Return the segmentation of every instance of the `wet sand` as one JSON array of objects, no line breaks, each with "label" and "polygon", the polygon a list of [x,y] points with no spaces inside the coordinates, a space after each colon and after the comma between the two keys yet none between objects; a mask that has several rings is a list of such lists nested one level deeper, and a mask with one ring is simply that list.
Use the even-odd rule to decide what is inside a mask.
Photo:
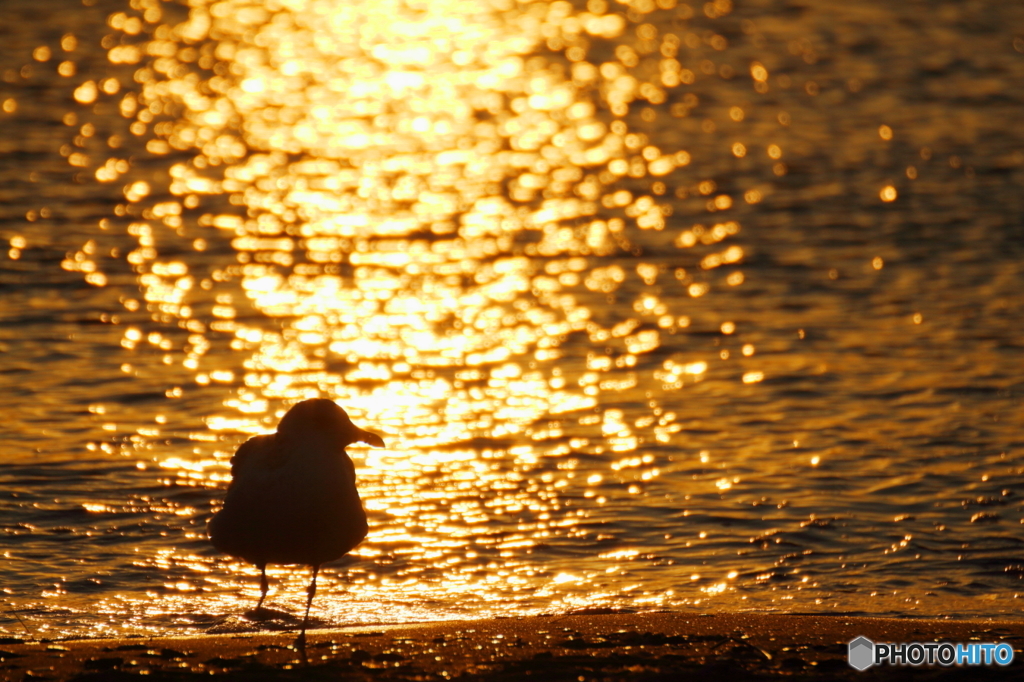
[{"label": "wet sand", "polygon": [[[587,613],[570,615],[310,630],[305,647],[296,646],[295,633],[234,633],[175,638],[137,638],[27,642],[5,639],[0,646],[0,679],[38,679],[104,680],[109,679],[185,679],[213,675],[232,679],[473,680],[668,680],[708,674],[725,679],[897,679],[986,680],[1019,679],[1023,665],[1024,621],[966,621],[771,614]],[[1006,642],[1015,647],[1014,661],[1007,667],[874,667],[862,673],[850,668],[846,659],[847,643],[861,634],[877,642]]]}]

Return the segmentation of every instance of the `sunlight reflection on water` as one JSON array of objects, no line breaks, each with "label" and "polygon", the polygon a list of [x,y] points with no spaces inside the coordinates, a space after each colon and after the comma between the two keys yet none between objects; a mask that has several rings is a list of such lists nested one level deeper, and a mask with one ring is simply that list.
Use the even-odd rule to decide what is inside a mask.
[{"label": "sunlight reflection on water", "polygon": [[[666,55],[644,83],[608,61],[605,75],[584,59],[586,44],[619,39],[627,24],[619,14],[584,13],[577,18],[568,3],[492,7],[475,3],[286,4],[273,13],[245,3],[192,8],[188,22],[156,26],[153,40],[117,56],[120,61],[141,61],[144,54],[161,55],[134,75],[143,88],[122,98],[120,110],[144,130],[156,112],[173,119],[154,123],[147,150],[189,159],[169,164],[170,197],[153,198],[145,180],[128,185],[129,202],[151,201],[127,228],[140,242],[126,258],[141,272],[147,307],[194,333],[179,348],[198,382],[234,382],[237,372],[203,362],[209,331],[233,334],[232,349],[249,353],[235,407],[241,415],[216,419],[210,427],[253,433],[272,425],[275,402],[325,394],[377,419],[392,419],[407,447],[429,447],[475,437],[529,436],[545,441],[543,419],[598,406],[598,393],[636,388],[636,357],[659,349],[662,335],[690,322],[659,297],[674,285],[697,297],[709,289],[704,272],[743,259],[739,245],[704,255],[696,272],[686,272],[666,243],[652,262],[635,262],[636,276],[608,257],[641,249],[628,238],[625,219],[642,230],[662,231],[673,210],[664,182],[644,179],[667,175],[690,158],[686,151],[661,151],[620,119],[608,122],[595,105],[624,117],[635,97],[665,103],[667,82],[679,85],[678,38],[644,23],[638,50]],[[582,332],[612,348],[587,355],[586,371],[563,372],[554,366],[567,335]],[[695,226],[674,240],[678,249],[721,242],[740,229],[735,219]],[[195,254],[165,261],[154,243],[173,230],[173,244],[192,239]],[[621,288],[639,316],[595,315]],[[209,241],[231,241],[233,261],[218,263],[205,254]],[[146,340],[171,351],[174,341],[152,332]],[[711,211],[732,205],[728,194],[707,200]],[[666,442],[674,426],[661,419],[655,438]],[[125,346],[138,344],[143,332],[129,327]],[[670,270],[677,282],[655,287],[658,276]],[[254,308],[256,324],[239,317],[239,307]],[[683,384],[666,361],[667,383]],[[209,319],[192,314],[213,300]],[[676,196],[687,196],[686,184],[672,184]],[[532,56],[547,37],[549,54]],[[742,282],[742,272],[732,271],[730,283]],[[629,40],[619,45],[637,60]]]},{"label": "sunlight reflection on water", "polygon": [[[206,542],[205,520],[221,501],[233,448],[250,435],[271,431],[291,403],[317,395],[337,400],[362,425],[386,435],[388,450],[352,450],[372,530],[364,544],[326,571],[320,616],[339,623],[532,613],[594,607],[773,608],[936,611],[921,600],[934,584],[900,582],[901,569],[960,546],[946,527],[989,521],[978,508],[1007,505],[1007,482],[975,486],[978,468],[1020,478],[997,438],[977,437],[967,460],[921,450],[934,477],[896,472],[893,440],[939,438],[954,398],[935,397],[937,384],[955,392],[961,373],[913,353],[942,310],[905,312],[901,297],[922,275],[890,274],[902,256],[845,236],[837,222],[877,219],[884,207],[914,200],[917,165],[881,178],[873,167],[845,187],[817,151],[821,111],[862,90],[864,74],[833,84],[810,72],[822,47],[794,38],[786,67],[764,51],[764,35],[727,0],[692,6],[669,0],[562,2],[190,2],[190,6],[135,0],[106,14],[103,66],[88,62],[86,36],[69,33],[32,59],[68,81],[76,104],[56,115],[74,138],[60,150],[81,184],[118,196],[59,265],[96,288],[104,326],[88,342],[111,346],[96,369],[108,390],[80,386],[92,458],[129,453],[141,468],[111,471],[130,499],[95,495],[92,473],[58,492],[81,517],[67,523],[21,508],[28,531],[102,536],[131,548],[103,557],[97,584],[64,577],[41,595],[73,609],[56,631],[208,627],[219,613],[240,613],[257,592],[256,569],[216,555]],[[833,263],[778,225],[797,200],[829,203]],[[850,311],[876,292],[891,292],[872,311],[899,310],[881,334],[901,358],[880,368],[863,349],[878,330],[849,328]],[[900,142],[903,129],[871,123],[871,134],[847,141],[850,158]],[[304,571],[275,567],[273,600],[299,608]],[[980,541],[975,569],[984,574],[1005,554],[1012,533],[994,533]],[[1008,262],[996,275],[993,298],[1009,311],[1020,269]],[[9,262],[27,268],[37,236],[10,236]],[[810,288],[777,274],[794,265],[825,270]],[[898,429],[881,420],[880,400],[908,403]],[[833,345],[804,332],[812,320],[825,334],[849,332]],[[1013,380],[991,374],[992,391],[1009,390]],[[925,148],[913,147],[912,159],[925,173]],[[42,225],[49,216],[30,208],[27,223]],[[871,200],[859,218],[844,203]],[[34,562],[21,579],[47,572]],[[1019,415],[1019,401],[998,408]]]}]

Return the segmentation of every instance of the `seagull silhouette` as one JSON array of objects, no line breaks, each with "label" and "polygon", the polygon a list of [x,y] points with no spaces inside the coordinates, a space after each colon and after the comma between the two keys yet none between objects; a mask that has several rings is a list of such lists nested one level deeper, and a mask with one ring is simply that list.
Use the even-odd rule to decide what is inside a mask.
[{"label": "seagull silhouette", "polygon": [[361,442],[377,447],[386,445],[380,436],[356,427],[342,408],[329,399],[312,399],[295,404],[283,417],[275,433],[253,437],[241,445],[232,459],[232,476],[223,507],[209,522],[210,540],[218,550],[256,565],[261,571],[259,610],[268,592],[267,563],[309,565],[313,571],[299,640],[304,643],[310,608],[316,592],[316,580],[321,564],[344,556],[364,539],[368,531],[367,518],[356,487],[354,465],[344,449],[351,443]]}]

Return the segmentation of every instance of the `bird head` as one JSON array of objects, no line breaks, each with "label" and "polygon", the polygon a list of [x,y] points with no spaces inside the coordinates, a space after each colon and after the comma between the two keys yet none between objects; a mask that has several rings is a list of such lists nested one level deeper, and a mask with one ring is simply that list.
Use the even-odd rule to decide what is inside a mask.
[{"label": "bird head", "polygon": [[386,447],[383,439],[378,435],[355,426],[345,411],[330,399],[308,399],[295,405],[284,415],[276,432],[285,437],[300,437],[315,434],[327,435],[336,440],[344,447],[352,443],[361,442],[379,448]]}]

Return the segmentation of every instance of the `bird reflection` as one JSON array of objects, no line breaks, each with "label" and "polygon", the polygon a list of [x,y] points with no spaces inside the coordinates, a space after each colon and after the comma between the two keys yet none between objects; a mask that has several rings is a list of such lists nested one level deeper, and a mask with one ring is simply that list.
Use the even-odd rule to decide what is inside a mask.
[{"label": "bird reflection", "polygon": [[241,445],[232,459],[232,477],[223,508],[209,523],[210,540],[218,550],[256,565],[261,571],[259,611],[266,597],[268,588],[266,569],[268,563],[309,565],[312,570],[312,578],[307,590],[307,603],[299,640],[304,643],[310,608],[316,592],[316,578],[322,564],[339,558],[357,546],[368,534],[367,518],[356,487],[354,465],[344,449],[351,443],[361,442],[377,447],[385,447],[381,436],[356,427],[343,409],[329,399],[312,399],[298,403],[282,418],[276,433],[253,437]]}]

